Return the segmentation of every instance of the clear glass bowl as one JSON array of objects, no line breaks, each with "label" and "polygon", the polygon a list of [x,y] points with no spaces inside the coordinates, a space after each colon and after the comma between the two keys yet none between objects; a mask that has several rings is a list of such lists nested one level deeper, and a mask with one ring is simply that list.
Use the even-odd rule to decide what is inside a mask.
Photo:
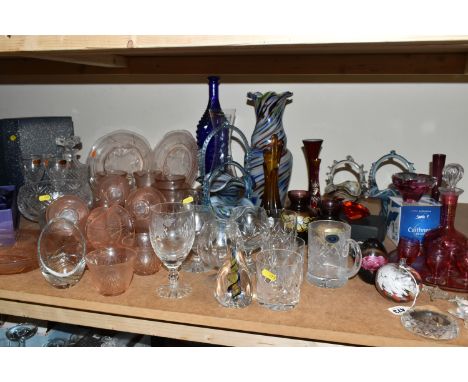
[{"label": "clear glass bowl", "polygon": [[49,221],[40,234],[38,242],[38,251],[39,263],[43,277],[52,285],[57,288],[67,288],[72,286],[79,282],[85,269],[85,262],[84,257],[86,253],[86,242],[84,237],[79,228],[68,219],[59,217]]}]

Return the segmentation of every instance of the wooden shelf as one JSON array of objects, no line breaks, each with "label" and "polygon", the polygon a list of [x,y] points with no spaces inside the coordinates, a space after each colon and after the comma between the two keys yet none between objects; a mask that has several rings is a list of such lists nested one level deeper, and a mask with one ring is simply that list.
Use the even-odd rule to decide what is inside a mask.
[{"label": "wooden shelf", "polygon": [[[460,337],[450,341],[432,341],[409,333],[401,326],[399,317],[394,316],[386,309],[397,304],[381,297],[373,285],[366,284],[356,277],[348,282],[344,287],[334,290],[314,287],[305,281],[302,286],[300,303],[294,310],[287,312],[272,312],[255,303],[244,309],[229,309],[221,307],[213,297],[215,278],[214,273],[198,274],[182,273],[181,278],[192,286],[194,292],[183,300],[171,301],[157,297],[155,291],[156,286],[166,281],[167,272],[163,270],[152,276],[135,276],[128,291],[119,296],[105,297],[98,294],[92,286],[87,271],[77,286],[64,290],[55,289],[46,282],[38,269],[24,274],[0,276],[0,312],[13,315],[165,337],[206,343],[236,346],[317,346],[328,344],[345,344],[371,346],[468,346],[468,333],[460,319]],[[421,293],[417,306],[432,306],[445,312],[454,304],[441,300],[431,301],[426,293]],[[458,209],[456,227],[468,235],[468,204],[461,204]]]},{"label": "wooden shelf", "polygon": [[444,82],[466,82],[466,55],[468,51],[468,36],[413,38],[392,38],[363,41],[334,41],[330,39],[319,39],[308,36],[0,36],[0,83],[138,83],[161,82],[205,82],[205,77],[210,74],[222,75],[224,82],[423,82],[431,81]]}]

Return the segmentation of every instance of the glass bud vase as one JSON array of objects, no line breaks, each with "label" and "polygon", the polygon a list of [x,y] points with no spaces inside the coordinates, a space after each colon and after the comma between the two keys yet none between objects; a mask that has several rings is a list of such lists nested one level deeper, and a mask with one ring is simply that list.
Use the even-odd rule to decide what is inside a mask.
[{"label": "glass bud vase", "polygon": [[282,204],[280,199],[279,186],[278,181],[279,183],[278,173],[283,144],[278,138],[276,134],[274,134],[271,139],[271,143],[264,151],[264,161],[263,166],[264,170],[265,182],[264,192],[261,205],[266,211],[268,216],[271,216],[272,211],[276,211],[282,209]]},{"label": "glass bud vase", "polygon": [[[214,294],[215,298],[222,306],[232,308],[244,308],[251,304],[253,296],[253,290],[252,283],[248,269],[245,263],[240,244],[235,239],[230,241],[231,245],[227,247],[230,255],[218,272],[216,280],[216,288]],[[231,231],[228,235],[234,235]]]},{"label": "glass bud vase", "polygon": [[[208,136],[214,129],[214,128],[210,114],[210,110],[214,112],[221,112],[221,108],[219,100],[219,77],[215,76],[208,77],[209,93],[209,97],[207,106],[197,126],[196,135],[197,143],[199,150],[201,150],[205,141]],[[226,150],[228,149],[228,137],[227,132],[221,132],[212,139],[209,144],[205,156],[205,173],[209,173],[220,165],[215,153],[217,147],[220,147]],[[225,156],[229,155],[226,151]]]},{"label": "glass bud vase", "polygon": [[440,193],[439,188],[442,183],[442,172],[445,164],[446,156],[445,154],[433,154],[431,165],[431,175],[436,178],[437,182],[435,186],[432,188],[431,197],[437,201],[439,201]]},{"label": "glass bud vase", "polygon": [[457,205],[459,195],[464,191],[455,185],[462,179],[464,171],[462,166],[458,164],[449,164],[443,168],[443,178],[447,187],[440,187],[440,199],[442,204],[441,217],[441,223],[439,227],[427,232],[423,239],[423,250],[428,271],[424,278],[424,282],[437,285],[443,288],[453,289],[465,292],[468,291],[468,275],[467,242],[466,237],[455,229],[454,225]]},{"label": "glass bud vase", "polygon": [[308,188],[310,195],[310,207],[318,213],[320,208],[321,195],[320,190],[319,175],[321,160],[319,157],[323,141],[322,139],[305,139],[303,141],[308,171]]}]

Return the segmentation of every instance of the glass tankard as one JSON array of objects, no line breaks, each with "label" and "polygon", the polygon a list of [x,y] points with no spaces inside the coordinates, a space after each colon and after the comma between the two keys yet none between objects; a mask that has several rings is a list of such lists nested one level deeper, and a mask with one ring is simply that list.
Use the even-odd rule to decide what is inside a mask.
[{"label": "glass tankard", "polygon": [[[307,280],[312,284],[319,287],[332,288],[337,288],[343,286],[347,280],[357,274],[360,268],[362,259],[360,247],[354,240],[350,239],[351,229],[350,225],[342,222],[334,221],[318,220],[309,224],[308,239],[308,263]],[[348,264],[353,260],[348,256],[351,248],[354,253],[354,260],[352,265]]]}]

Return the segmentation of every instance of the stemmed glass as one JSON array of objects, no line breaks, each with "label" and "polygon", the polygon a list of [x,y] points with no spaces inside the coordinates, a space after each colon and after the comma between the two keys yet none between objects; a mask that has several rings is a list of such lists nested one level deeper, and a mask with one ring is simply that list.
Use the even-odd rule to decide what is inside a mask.
[{"label": "stemmed glass", "polygon": [[191,250],[192,254],[191,260],[183,264],[182,270],[187,272],[200,273],[208,271],[210,268],[204,264],[200,255],[199,251],[200,239],[201,233],[206,224],[215,219],[215,216],[211,207],[203,205],[194,205],[195,233],[195,237],[193,245]]},{"label": "stemmed glass", "polygon": [[38,329],[37,325],[30,323],[23,323],[14,326],[7,330],[5,334],[9,341],[10,341],[9,346],[11,346],[11,342],[18,342],[19,347],[26,347],[26,340],[32,337],[36,334]]},{"label": "stemmed glass", "polygon": [[157,290],[159,296],[166,298],[181,298],[187,296],[191,291],[191,287],[185,284],[181,285],[178,282],[179,276],[178,269],[187,256],[191,249],[195,238],[195,227],[194,208],[192,204],[176,203],[161,203],[151,207],[149,231],[151,243],[155,252],[160,259],[169,271],[168,277],[169,281],[168,285],[159,286]]},{"label": "stemmed glass", "polygon": [[252,256],[255,251],[261,249],[264,238],[268,236],[269,228],[268,217],[264,208],[251,206],[241,206],[233,209],[231,216],[229,220],[236,223],[239,229],[239,233],[244,246],[246,255],[245,258],[247,267],[252,274],[255,274],[255,265]]}]

